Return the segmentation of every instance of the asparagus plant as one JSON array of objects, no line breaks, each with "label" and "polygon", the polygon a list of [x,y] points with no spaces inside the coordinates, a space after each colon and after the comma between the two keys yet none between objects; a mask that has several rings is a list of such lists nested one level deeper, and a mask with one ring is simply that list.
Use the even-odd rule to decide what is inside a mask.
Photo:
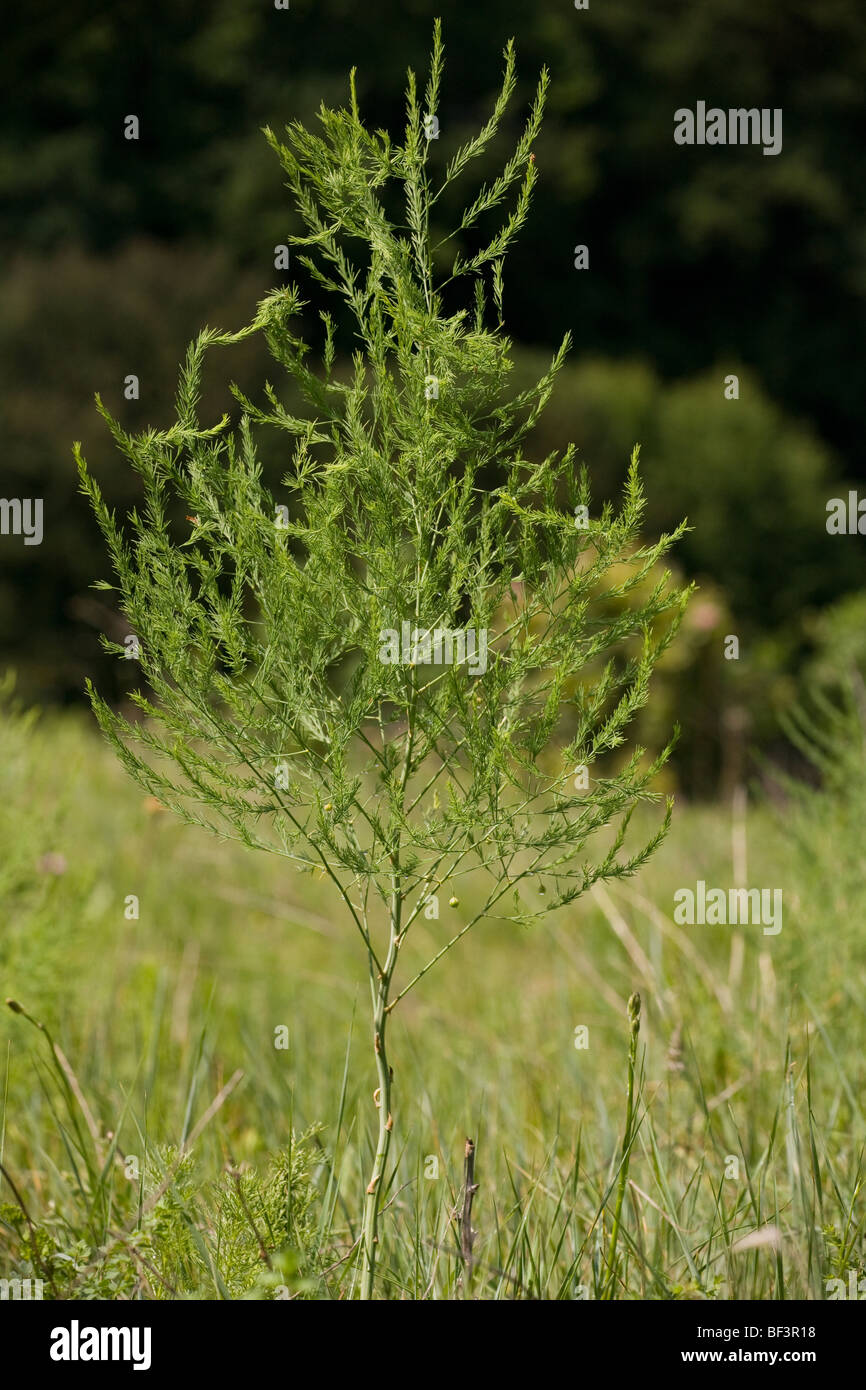
[{"label": "asparagus plant", "polygon": [[[271,291],[241,332],[202,331],[180,371],[174,424],[130,435],[97,396],[97,405],[121,451],[142,478],[143,504],[119,524],[76,445],[80,475],[111,553],[114,592],[135,636],[145,688],[134,695],[139,715],[127,719],[89,686],[96,718],[132,777],[182,819],[327,876],[361,945],[369,979],[377,1129],[358,1250],[361,1297],[372,1297],[395,1102],[387,1033],[394,1010],[466,933],[492,915],[523,923],[572,903],[594,883],[638,870],[666,832],[671,807],[631,850],[624,847],[629,818],[639,802],[658,799],[652,782],[672,745],[650,758],[640,746],[616,753],[646,696],[652,670],[674,633],[687,597],[660,563],[680,531],[641,543],[642,486],[634,450],[620,505],[592,510],[587,474],[572,446],[533,461],[529,439],[571,345],[567,335],[538,382],[516,391],[503,319],[503,261],[527,218],[538,172],[534,154],[549,80],[543,71],[517,147],[497,176],[477,189],[448,233],[441,225],[443,201],[493,141],[516,85],[514,44],[505,46],[503,83],[488,122],[441,167],[437,141],[443,49],[438,22],[424,97],[410,70],[403,142],[363,124],[352,70],[348,109],[320,108],[318,133],[296,122],[266,137],[283,167],[299,220],[292,244],[308,285],[326,303],[313,317],[297,283]],[[206,355],[259,334],[287,378],[254,400],[234,385],[235,417],[203,425],[197,412]],[[401,969],[404,944],[421,916],[440,923],[441,944],[419,969]],[[281,474],[266,466],[267,442],[280,444]],[[353,336],[352,359],[338,349],[349,322]],[[105,639],[106,649],[122,657],[129,649]],[[471,873],[464,909],[458,886]]]}]

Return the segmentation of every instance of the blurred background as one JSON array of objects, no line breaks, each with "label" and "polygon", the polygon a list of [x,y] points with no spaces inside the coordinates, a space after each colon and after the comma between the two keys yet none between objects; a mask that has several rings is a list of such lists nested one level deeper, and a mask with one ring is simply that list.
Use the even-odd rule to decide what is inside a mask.
[{"label": "blurred background", "polygon": [[[259,131],[346,101],[348,71],[354,64],[363,116],[401,138],[406,65],[425,74],[434,14],[443,18],[447,62],[434,167],[486,119],[498,84],[504,40],[516,38],[520,83],[501,141],[475,169],[486,178],[516,137],[542,63],[551,68],[551,102],[536,157],[541,176],[533,214],[509,263],[505,303],[518,377],[541,368],[567,329],[576,346],[532,447],[544,453],[574,439],[588,465],[597,502],[618,492],[633,443],[641,444],[650,533],[688,517],[693,528],[676,554],[682,572],[700,582],[682,637],[660,670],[649,738],[678,718],[684,729],[673,775],[687,798],[715,798],[759,768],[763,757],[792,762],[780,718],[809,681],[826,687],[866,667],[866,575],[862,537],[827,535],[826,505],[866,477],[860,438],[866,286],[866,9],[855,0],[776,4],[768,0],[660,0],[648,7],[619,0],[473,6],[415,0],[292,0],[287,11],[266,0],[127,0],[123,5],[35,0],[6,31],[0,54],[0,295],[1,495],[44,498],[44,542],[37,547],[0,535],[0,658],[27,703],[83,707],[85,675],[120,701],[137,668],[104,656],[97,639],[117,618],[88,586],[108,571],[94,523],[77,486],[70,445],[78,438],[111,503],[122,510],[135,501],[135,480],[92,407],[95,390],[131,429],[170,421],[177,365],[200,325],[239,329],[268,288],[293,277],[274,268],[274,248],[296,229],[279,168]],[[766,158],[759,147],[678,147],[673,142],[673,111],[703,99],[709,105],[783,108],[783,152]],[[240,347],[203,404],[203,419],[226,408],[229,376],[256,390],[270,371],[261,347]],[[739,636],[739,661],[724,659],[726,635]],[[140,399],[124,400],[124,378],[138,376]],[[574,269],[574,247],[588,246],[589,270]],[[124,139],[126,116],[138,116],[140,139]],[[726,399],[725,377],[739,377],[739,399]]]}]

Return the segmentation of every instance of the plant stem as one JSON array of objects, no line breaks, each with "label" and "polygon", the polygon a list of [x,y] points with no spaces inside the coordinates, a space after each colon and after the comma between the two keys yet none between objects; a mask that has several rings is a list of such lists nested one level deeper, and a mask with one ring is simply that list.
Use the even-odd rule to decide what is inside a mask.
[{"label": "plant stem", "polygon": [[384,976],[379,984],[374,1012],[374,1044],[378,1084],[378,1141],[370,1180],[365,1193],[361,1239],[363,1263],[361,1298],[367,1300],[372,1298],[376,1259],[378,1216],[381,1203],[381,1190],[392,1130],[392,1119],[390,1102],[391,1090],[391,1078],[386,1049],[387,1004],[388,978]]},{"label": "plant stem", "polygon": [[625,1192],[627,1183],[634,1122],[634,1088],[640,1020],[641,1002],[638,992],[629,997],[628,1010],[630,1026],[626,1123],[622,1147],[618,1188],[608,1259],[609,1274],[604,1297],[610,1300],[616,1275],[615,1258]]},{"label": "plant stem", "polygon": [[474,1180],[475,1145],[471,1138],[467,1138],[465,1148],[464,1191],[462,1212],[460,1218],[460,1242],[464,1268],[463,1277],[463,1297],[469,1299],[470,1289],[474,1264],[473,1255],[474,1238],[476,1233],[472,1228],[471,1221],[473,1200],[479,1186]]},{"label": "plant stem", "polygon": [[371,957],[371,980],[373,984],[373,1039],[378,1084],[376,1094],[379,1121],[377,1146],[370,1180],[365,1193],[361,1236],[362,1264],[361,1300],[372,1299],[375,1273],[378,1236],[378,1221],[385,1168],[389,1149],[392,1129],[391,1095],[392,1077],[386,1049],[386,1033],[388,1017],[388,995],[399,949],[402,912],[402,888],[399,865],[399,855],[396,851],[392,856],[389,950],[379,978],[374,978]]}]

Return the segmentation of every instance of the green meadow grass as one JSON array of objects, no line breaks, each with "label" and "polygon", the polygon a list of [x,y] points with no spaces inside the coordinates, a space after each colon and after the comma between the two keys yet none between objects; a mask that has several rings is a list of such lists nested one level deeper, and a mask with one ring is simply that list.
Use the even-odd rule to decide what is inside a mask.
[{"label": "green meadow grass", "polygon": [[[864,1273],[864,1076],[866,1072],[866,942],[859,786],[850,796],[811,793],[807,804],[751,805],[746,813],[678,804],[670,837],[639,878],[611,885],[531,929],[484,923],[443,959],[393,1014],[395,1164],[383,1219],[379,1298],[826,1298],[828,1280]],[[354,1246],[376,1127],[364,960],[325,882],[181,825],[143,800],[83,717],[6,714],[0,722],[0,989],[31,1017],[4,1008],[0,1022],[0,1278],[42,1277],[45,1298],[347,1298],[357,1291]],[[776,937],[753,927],[674,926],[673,893],[681,887],[734,885],[736,871],[748,885],[784,889],[784,927]],[[470,881],[436,922],[420,919],[406,947],[406,970],[419,967],[453,933],[477,896]],[[629,1044],[628,997],[641,993],[635,1108],[615,1258],[611,1238],[623,1153]],[[473,1262],[459,1257],[465,1137],[476,1142]],[[125,920],[124,900],[137,895],[139,920]],[[585,1026],[589,1047],[574,1046],[578,1027]]]}]

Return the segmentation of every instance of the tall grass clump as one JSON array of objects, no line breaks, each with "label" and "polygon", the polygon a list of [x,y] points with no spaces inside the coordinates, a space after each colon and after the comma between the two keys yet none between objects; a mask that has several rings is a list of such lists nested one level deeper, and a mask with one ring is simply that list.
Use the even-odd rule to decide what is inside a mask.
[{"label": "tall grass clump", "polygon": [[[361,944],[369,978],[377,1130],[358,1243],[361,1296],[373,1293],[379,1222],[396,1107],[387,1025],[402,999],[475,924],[493,916],[520,923],[573,902],[597,881],[632,874],[665,835],[671,807],[645,840],[625,849],[628,821],[670,752],[621,751],[632,716],[646,703],[652,669],[673,636],[687,596],[658,564],[682,531],[645,545],[638,538],[644,501],[635,449],[620,507],[592,512],[588,481],[573,445],[532,463],[523,450],[569,350],[566,336],[543,377],[527,389],[509,392],[510,344],[503,323],[503,259],[527,218],[538,173],[534,153],[549,80],[544,71],[517,147],[495,179],[473,192],[450,233],[437,233],[443,198],[492,143],[516,84],[514,49],[506,45],[503,84],[489,121],[441,167],[437,143],[443,52],[438,23],[424,96],[409,72],[403,142],[363,124],[351,75],[349,109],[320,108],[317,134],[293,122],[281,138],[265,133],[285,172],[302,230],[290,239],[310,285],[331,303],[313,319],[296,283],[267,295],[250,325],[235,335],[205,329],[191,347],[180,375],[174,424],[132,435],[97,401],[117,446],[142,479],[144,501],[123,527],[111,512],[76,445],[80,476],[112,556],[114,589],[135,643],[104,645],[120,657],[136,651],[146,688],[133,696],[141,717],[125,719],[90,689],[97,720],[133,778],[183,819],[326,876]],[[206,354],[259,333],[305,406],[295,414],[282,387],[267,382],[259,402],[233,387],[239,416],[203,425],[196,411]],[[401,950],[417,919],[440,920],[453,921],[422,968],[401,972]],[[487,879],[480,905],[460,914],[459,881],[480,869]],[[273,479],[266,466],[267,432],[276,432],[284,467]],[[338,344],[352,341],[351,365],[339,366]]]}]

